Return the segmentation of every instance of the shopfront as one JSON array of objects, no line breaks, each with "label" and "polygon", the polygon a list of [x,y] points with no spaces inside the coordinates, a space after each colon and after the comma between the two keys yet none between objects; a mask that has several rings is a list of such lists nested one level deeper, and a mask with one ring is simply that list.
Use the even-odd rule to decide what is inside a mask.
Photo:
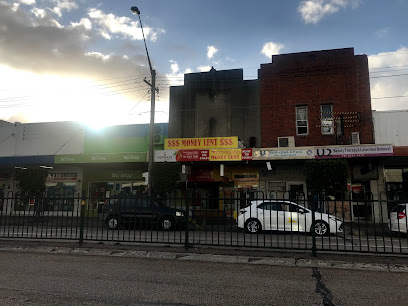
[{"label": "shopfront", "polygon": [[81,186],[82,171],[80,169],[76,169],[73,167],[70,169],[59,169],[54,170],[48,174],[46,181],[46,192],[47,200],[46,204],[44,208],[47,211],[74,211],[76,201],[74,201],[74,198],[79,198]]},{"label": "shopfront", "polygon": [[103,169],[93,168],[88,168],[85,170],[84,181],[84,187],[86,190],[90,200],[89,207],[91,209],[97,209],[99,205],[105,201],[106,199],[116,195],[123,194],[127,195],[140,193],[144,190],[145,184],[145,180],[143,177],[143,173],[142,169],[130,169],[119,166],[114,166],[116,167]]},{"label": "shopfront", "polygon": [[304,147],[300,148],[281,148],[259,149],[254,149],[253,156],[253,160],[258,161],[260,170],[260,189],[268,198],[289,199],[304,199],[306,194],[306,186],[304,172],[304,165],[305,161],[315,158],[315,151],[313,147]]},{"label": "shopfront", "polygon": [[97,209],[99,204],[111,196],[119,194],[132,194],[144,189],[145,181],[143,175],[146,159],[146,153],[142,152],[136,153],[111,153],[89,154],[67,155],[56,155],[55,160],[55,164],[74,164],[82,169],[83,173],[81,195],[90,199],[88,203],[90,209]]}]

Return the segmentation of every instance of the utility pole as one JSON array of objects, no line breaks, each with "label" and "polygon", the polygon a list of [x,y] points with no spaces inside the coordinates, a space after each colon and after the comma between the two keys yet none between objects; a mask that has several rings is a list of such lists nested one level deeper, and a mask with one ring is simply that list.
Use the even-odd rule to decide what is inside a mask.
[{"label": "utility pole", "polygon": [[143,36],[144,43],[148,61],[149,67],[151,74],[151,79],[152,77],[151,83],[145,80],[143,81],[151,87],[151,103],[150,122],[149,137],[148,172],[148,195],[151,196],[152,194],[152,185],[153,177],[152,170],[153,172],[154,154],[154,141],[153,137],[154,133],[155,101],[155,92],[159,90],[155,88],[156,72],[152,67],[147,47],[143,27],[142,22],[140,16],[140,10],[136,7],[131,7],[132,13],[138,15]]}]

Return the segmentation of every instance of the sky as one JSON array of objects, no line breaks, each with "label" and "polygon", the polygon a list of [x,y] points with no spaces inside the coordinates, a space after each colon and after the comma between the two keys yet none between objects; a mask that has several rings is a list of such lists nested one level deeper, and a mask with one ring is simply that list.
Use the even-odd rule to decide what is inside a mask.
[{"label": "sky", "polygon": [[261,64],[271,63],[271,55],[353,47],[356,54],[367,54],[369,61],[372,109],[379,111],[408,109],[408,17],[408,0],[270,0],[266,1],[218,0],[119,0],[0,0],[0,120],[22,123],[64,121],[80,121],[94,127],[117,124],[135,124],[150,123],[150,88],[151,77],[139,17],[131,12],[131,6],[138,6],[151,62],[157,74],[156,83],[157,88],[155,122],[168,122],[169,112],[168,106],[170,86],[183,84],[184,74],[207,71],[213,66],[216,70],[243,69],[245,79],[256,79]]}]

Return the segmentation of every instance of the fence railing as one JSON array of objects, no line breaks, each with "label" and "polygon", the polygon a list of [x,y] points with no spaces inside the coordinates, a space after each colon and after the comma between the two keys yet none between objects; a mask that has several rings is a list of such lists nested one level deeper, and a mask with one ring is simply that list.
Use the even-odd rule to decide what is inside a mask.
[{"label": "fence railing", "polygon": [[21,239],[66,239],[80,242],[89,241],[108,241],[150,243],[181,244],[187,247],[197,245],[306,250],[315,253],[323,251],[376,253],[389,254],[408,254],[407,223],[407,210],[403,199],[389,200],[371,196],[357,199],[341,197],[334,198],[317,196],[307,198],[301,195],[284,199],[282,195],[242,192],[231,194],[205,195],[181,191],[171,195],[149,197],[141,195],[117,195],[106,199],[89,197],[85,198],[74,195],[61,197],[42,195],[7,195],[0,203],[0,238]]}]

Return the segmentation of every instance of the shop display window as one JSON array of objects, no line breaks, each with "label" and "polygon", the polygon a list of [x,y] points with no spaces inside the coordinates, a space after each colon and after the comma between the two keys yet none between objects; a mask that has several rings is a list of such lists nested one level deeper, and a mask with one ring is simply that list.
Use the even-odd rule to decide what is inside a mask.
[{"label": "shop display window", "polygon": [[74,211],[75,184],[76,183],[66,183],[60,182],[53,186],[47,186],[47,190],[46,192],[47,196],[44,205],[44,210],[49,211]]}]

